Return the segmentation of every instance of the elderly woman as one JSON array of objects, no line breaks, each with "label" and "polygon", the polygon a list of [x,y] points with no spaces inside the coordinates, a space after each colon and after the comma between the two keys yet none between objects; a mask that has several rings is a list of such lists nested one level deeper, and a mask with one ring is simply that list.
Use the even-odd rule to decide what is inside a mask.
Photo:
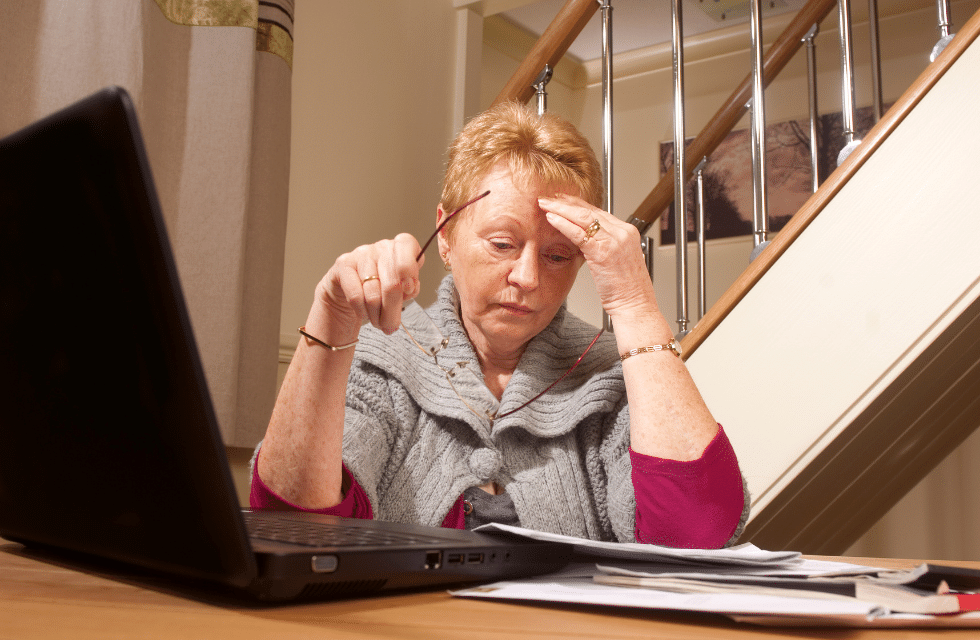
[{"label": "elderly woman", "polygon": [[[589,144],[571,125],[552,115],[540,116],[512,102],[473,118],[451,146],[443,193],[437,212],[439,253],[449,273],[440,284],[437,301],[424,313],[412,300],[420,292],[419,269],[425,251],[408,233],[360,247],[338,258],[318,286],[301,340],[285,378],[265,438],[254,458],[251,499],[254,508],[283,508],[467,529],[491,521],[599,540],[634,541],[681,547],[719,547],[736,539],[748,511],[740,471],[730,443],[704,403],[679,355],[647,273],[636,228],[601,210],[602,174]],[[587,264],[615,332],[597,337],[595,329],[567,312],[564,302],[582,265]]]}]

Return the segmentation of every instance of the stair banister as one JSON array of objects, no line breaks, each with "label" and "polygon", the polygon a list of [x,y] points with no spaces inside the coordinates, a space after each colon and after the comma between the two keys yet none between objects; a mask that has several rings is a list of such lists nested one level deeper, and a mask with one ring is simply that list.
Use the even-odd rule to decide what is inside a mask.
[{"label": "stair banister", "polygon": [[553,72],[552,67],[547,63],[532,85],[535,89],[537,100],[537,112],[539,116],[543,115],[547,110],[547,94],[546,87],[552,78]]},{"label": "stair banister", "polygon": [[753,257],[768,241],[769,220],[768,213],[768,201],[766,177],[766,152],[765,137],[766,131],[765,98],[764,90],[766,85],[763,75],[763,45],[761,0],[750,0],[750,25],[752,56],[752,74],[751,131],[752,143],[751,147],[753,187]]},{"label": "stair banister", "polygon": [[819,168],[818,121],[819,117],[818,104],[817,77],[815,50],[815,38],[819,31],[819,24],[814,24],[804,37],[803,41],[806,45],[808,81],[808,98],[810,134],[810,149],[812,176],[812,191],[816,192],[819,186]]},{"label": "stair banister", "polygon": [[514,100],[525,103],[535,94],[534,81],[546,64],[554,68],[573,42],[581,32],[599,7],[597,0],[567,0],[554,19],[534,45],[517,70],[498,95],[493,104]]},{"label": "stair banister", "polygon": [[860,142],[855,136],[855,100],[853,55],[851,37],[852,33],[851,22],[850,0],[839,0],[839,16],[840,50],[842,89],[842,111],[843,131],[845,143],[837,158],[838,167]]},{"label": "stair banister", "polygon": [[956,34],[951,33],[951,28],[949,0],[937,0],[938,26],[940,34],[940,38],[932,50],[930,57],[930,61],[934,61],[943,50],[949,43]]},{"label": "stair banister", "polygon": [[869,0],[868,11],[870,50],[872,100],[874,123],[880,120],[883,113],[881,67],[880,41],[878,28],[879,22],[877,0]]},{"label": "stair banister", "polygon": [[[710,155],[746,112],[751,93],[752,78],[750,73],[730,96],[697,137],[687,147],[686,175],[690,175],[701,158]],[[764,78],[767,85],[786,65],[802,45],[802,38],[813,25],[822,21],[836,4],[836,0],[811,0],[796,15],[784,31],[767,51],[764,57]],[[628,221],[645,232],[659,217],[671,202],[674,190],[673,181],[670,176],[666,176],[654,188],[639,206]]]},{"label": "stair banister", "polygon": [[687,224],[686,184],[687,176],[681,169],[686,166],[686,148],[684,93],[683,26],[682,0],[672,0],[672,67],[674,87],[673,110],[674,166],[673,174],[674,188],[676,280],[678,339],[689,333],[688,304]]}]

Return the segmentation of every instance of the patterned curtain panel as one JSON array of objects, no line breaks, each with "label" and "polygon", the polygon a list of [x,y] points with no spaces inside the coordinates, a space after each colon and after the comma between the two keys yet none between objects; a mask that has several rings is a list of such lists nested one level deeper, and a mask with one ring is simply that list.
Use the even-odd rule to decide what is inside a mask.
[{"label": "patterned curtain panel", "polygon": [[4,135],[110,84],[127,88],[136,104],[191,315],[225,441],[228,445],[251,446],[263,435],[275,394],[288,189],[293,0],[32,0],[0,3],[0,23],[5,27],[0,49],[0,135]]}]

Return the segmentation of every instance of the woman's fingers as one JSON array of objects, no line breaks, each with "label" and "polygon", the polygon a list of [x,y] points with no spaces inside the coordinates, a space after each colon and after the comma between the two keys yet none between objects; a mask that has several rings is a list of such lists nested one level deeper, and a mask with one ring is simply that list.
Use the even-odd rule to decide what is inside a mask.
[{"label": "woman's fingers", "polygon": [[327,275],[332,285],[328,287],[335,304],[348,307],[362,323],[366,321],[388,333],[394,332],[399,327],[401,307],[404,302],[415,297],[419,291],[419,268],[423,261],[416,262],[415,257],[419,249],[418,242],[410,234],[401,234],[395,238],[361,246],[339,257]]},{"label": "woman's fingers", "polygon": [[375,325],[387,333],[392,333],[398,329],[401,318],[401,309],[404,303],[418,295],[420,289],[419,278],[419,269],[424,260],[417,263],[415,259],[419,250],[419,244],[412,235],[402,233],[391,240],[390,253],[383,253],[378,261],[379,279],[379,287],[381,292],[379,317]]},{"label": "woman's fingers", "polygon": [[560,194],[552,198],[539,198],[539,204],[546,213],[549,222],[579,248],[589,266],[604,308],[609,312],[621,307],[648,304],[655,298],[640,247],[639,231],[633,225],[626,223],[577,197]]},{"label": "woman's fingers", "polygon": [[571,231],[565,235],[571,240],[578,243],[586,237],[586,228],[601,214],[609,215],[578,198],[562,194],[557,194],[553,197],[538,197],[539,204],[546,213],[550,213],[556,218],[570,224],[555,225],[561,232]]},{"label": "woman's fingers", "polygon": [[631,236],[635,235],[634,227],[576,197],[560,194],[552,198],[539,198],[539,204],[546,213],[550,223],[576,245],[590,263],[605,259],[617,254],[628,243],[632,244]]}]

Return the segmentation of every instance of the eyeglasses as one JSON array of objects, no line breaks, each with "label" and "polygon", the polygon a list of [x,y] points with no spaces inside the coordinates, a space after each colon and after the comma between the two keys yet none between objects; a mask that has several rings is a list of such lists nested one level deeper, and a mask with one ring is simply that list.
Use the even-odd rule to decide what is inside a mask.
[{"label": "eyeglasses", "polygon": [[[478,372],[474,370],[470,362],[457,362],[448,367],[440,363],[438,355],[449,343],[448,338],[444,337],[434,322],[417,302],[411,301],[402,309],[402,327],[417,347],[432,358],[437,366],[444,372],[447,382],[464,405],[477,416],[491,421],[508,416],[524,408],[541,397],[570,374],[585,357],[603,333],[602,328],[582,354],[566,372],[545,389],[535,396],[515,409],[499,414],[499,402],[487,386]],[[470,205],[491,193],[487,191],[479,196],[467,202],[447,216],[437,227],[435,231],[423,246],[417,257],[417,261],[421,259],[427,248],[451,218]]]}]

